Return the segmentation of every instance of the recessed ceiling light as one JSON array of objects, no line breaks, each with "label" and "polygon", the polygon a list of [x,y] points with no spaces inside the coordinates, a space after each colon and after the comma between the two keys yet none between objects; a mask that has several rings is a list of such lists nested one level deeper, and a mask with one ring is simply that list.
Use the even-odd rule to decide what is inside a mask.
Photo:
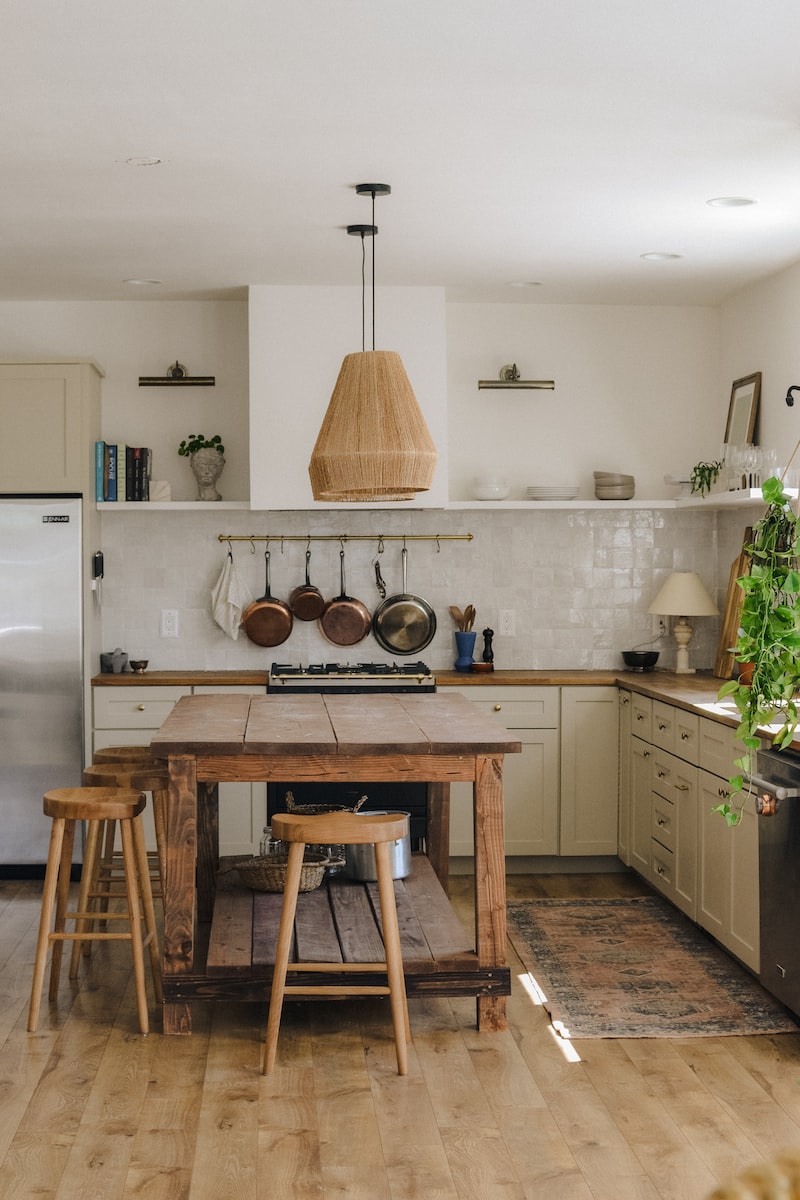
[{"label": "recessed ceiling light", "polygon": [[660,262],[682,259],[682,255],[672,252],[648,252],[640,255],[641,259],[651,262]]},{"label": "recessed ceiling light", "polygon": [[709,199],[705,202],[708,206],[724,208],[733,208],[753,205],[757,203],[755,199],[739,196],[723,196]]},{"label": "recessed ceiling light", "polygon": [[542,286],[541,281],[510,281],[506,286],[517,288],[533,288]]},{"label": "recessed ceiling light", "polygon": [[162,281],[157,279],[139,278],[128,278],[123,280],[123,284],[134,286],[152,286],[161,285]]},{"label": "recessed ceiling light", "polygon": [[131,156],[124,160],[125,165],[141,167],[160,165],[163,161],[161,158],[152,156]]}]

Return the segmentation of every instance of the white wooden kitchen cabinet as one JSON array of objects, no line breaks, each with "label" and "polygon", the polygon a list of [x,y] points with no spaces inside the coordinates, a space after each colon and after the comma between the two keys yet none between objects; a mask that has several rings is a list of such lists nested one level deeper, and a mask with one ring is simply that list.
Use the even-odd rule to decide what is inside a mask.
[{"label": "white wooden kitchen cabinet", "polygon": [[37,493],[80,493],[94,500],[94,442],[100,435],[100,383],[103,371],[89,359],[66,359],[61,361],[41,362],[0,360],[0,418],[3,434],[0,444],[0,476],[4,492]]},{"label": "white wooden kitchen cabinet", "polygon": [[[733,829],[713,809],[727,798],[737,750],[733,728],[666,703],[631,693],[627,708],[631,717],[628,759],[620,777],[630,794],[626,802],[630,823],[620,831],[620,845],[628,847],[629,864],[665,896],[755,972],[759,970],[758,824],[752,801],[747,803],[742,823]],[[626,755],[621,741],[620,755]],[[620,729],[627,728],[627,717]]]},{"label": "white wooden kitchen cabinet", "polygon": [[712,810],[729,796],[728,776],[734,772],[733,762],[738,753],[733,729],[701,718],[699,788],[699,843],[698,922],[722,944],[754,971],[760,970],[758,824],[753,797],[748,798],[741,823],[730,828],[723,818]]},{"label": "white wooden kitchen cabinet", "polygon": [[559,854],[563,856],[616,855],[618,848],[618,748],[619,708],[616,687],[561,687],[561,689]]},{"label": "white wooden kitchen cabinet", "polygon": [[[143,686],[93,687],[93,749],[114,745],[147,745],[179,698],[193,694],[226,693],[263,694],[265,688],[247,685],[181,686]],[[261,834],[266,821],[266,783],[237,783],[219,784],[219,834],[221,855],[244,855],[258,853]],[[145,828],[149,848],[154,848],[154,836],[149,808],[145,811]]]},{"label": "white wooden kitchen cabinet", "polygon": [[[465,695],[482,711],[493,715],[518,736],[522,744],[522,753],[504,756],[505,851],[507,856],[551,855],[558,854],[559,814],[559,692],[558,687],[526,688],[500,687],[453,689]],[[474,847],[472,820],[472,784],[456,783],[451,786],[450,831],[450,853],[454,856],[472,856]]]}]

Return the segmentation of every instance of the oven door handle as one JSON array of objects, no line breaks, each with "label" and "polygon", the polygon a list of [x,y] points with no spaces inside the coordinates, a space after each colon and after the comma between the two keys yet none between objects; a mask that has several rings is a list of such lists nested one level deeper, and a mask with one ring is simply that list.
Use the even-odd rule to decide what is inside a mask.
[{"label": "oven door handle", "polygon": [[773,795],[779,800],[796,799],[800,794],[800,789],[796,788],[786,788],[764,779],[756,775],[752,774],[746,777],[745,782],[750,784],[760,791],[764,790]]}]

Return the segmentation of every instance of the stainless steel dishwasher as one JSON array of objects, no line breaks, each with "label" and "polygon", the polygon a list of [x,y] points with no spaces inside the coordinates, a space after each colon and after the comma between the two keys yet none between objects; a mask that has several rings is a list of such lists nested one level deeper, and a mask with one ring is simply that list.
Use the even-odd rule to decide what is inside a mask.
[{"label": "stainless steel dishwasher", "polygon": [[800,1015],[800,941],[797,930],[797,915],[800,911],[800,757],[789,751],[767,749],[757,752],[756,772],[751,778],[756,795],[759,835],[760,949],[760,979],[764,987],[796,1015]]}]

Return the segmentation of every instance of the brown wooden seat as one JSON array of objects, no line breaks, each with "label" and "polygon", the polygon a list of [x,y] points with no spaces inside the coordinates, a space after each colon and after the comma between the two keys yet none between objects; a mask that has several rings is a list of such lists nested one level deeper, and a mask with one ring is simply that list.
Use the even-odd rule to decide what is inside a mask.
[{"label": "brown wooden seat", "polygon": [[113,746],[96,749],[93,754],[93,763],[146,762],[154,762],[150,747],[146,745],[130,745],[128,746]]},{"label": "brown wooden seat", "polygon": [[[55,789],[44,794],[44,813],[52,819],[51,835],[45,878],[29,1011],[28,1030],[34,1032],[37,1026],[48,947],[53,946],[48,999],[54,1001],[57,997],[64,941],[109,940],[131,941],[139,1023],[142,1034],[150,1031],[144,965],[144,948],[148,947],[156,1001],[162,1001],[160,965],[155,919],[141,819],[146,802],[144,793],[130,789],[109,787]],[[82,901],[89,891],[99,868],[99,827],[110,820],[120,824],[126,889],[124,909],[100,913],[83,906]],[[78,909],[68,911],[68,897],[76,821],[87,821],[87,837]],[[110,930],[107,925],[114,922],[127,922],[127,930]],[[93,928],[96,921],[102,921],[106,928],[100,931]],[[75,921],[74,930],[66,931],[66,921]]]},{"label": "brown wooden seat", "polygon": [[[156,842],[156,851],[151,867],[151,884],[154,896],[163,897],[163,883],[166,865],[166,809],[169,781],[167,766],[151,760],[138,762],[96,763],[84,769],[82,780],[85,787],[119,787],[148,792],[152,794],[152,808]],[[111,878],[114,872],[115,858],[114,854],[115,824],[114,820],[107,822],[103,831],[100,883]]]},{"label": "brown wooden seat", "polygon": [[[275,837],[290,844],[287,871],[274,968],[262,1073],[270,1074],[274,1065],[284,995],[331,995],[388,994],[390,998],[399,1075],[407,1075],[407,1045],[410,1033],[397,913],[388,844],[409,835],[408,814],[335,812],[321,815],[274,814],[271,828]],[[303,962],[289,963],[303,855],[307,843],[353,845],[373,844],[375,852],[385,958],[382,962],[336,964]],[[386,975],[388,983],[372,985],[286,985],[287,971],[323,974],[332,970],[365,973],[377,972]]]}]

